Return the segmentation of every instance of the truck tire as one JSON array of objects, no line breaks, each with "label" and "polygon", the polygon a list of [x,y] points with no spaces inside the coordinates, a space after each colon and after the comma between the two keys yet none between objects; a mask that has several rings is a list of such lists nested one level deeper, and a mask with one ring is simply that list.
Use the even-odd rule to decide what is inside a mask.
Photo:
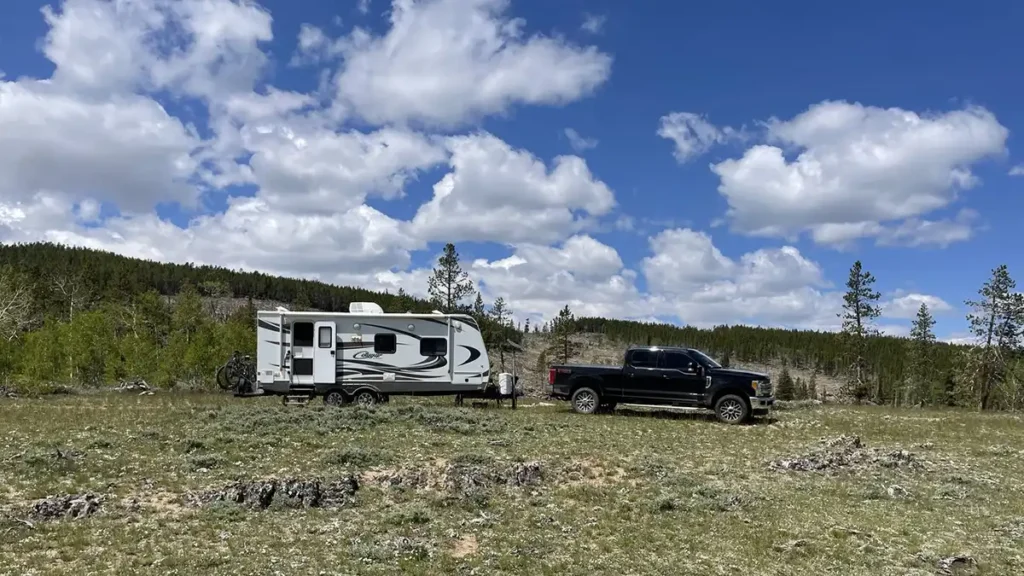
[{"label": "truck tire", "polygon": [[739,424],[747,421],[750,415],[750,407],[746,399],[736,394],[725,394],[716,401],[714,409],[718,420],[727,424]]},{"label": "truck tire", "polygon": [[594,389],[587,387],[581,387],[572,394],[571,403],[573,411],[582,414],[592,414],[598,409],[600,400],[598,393]]}]

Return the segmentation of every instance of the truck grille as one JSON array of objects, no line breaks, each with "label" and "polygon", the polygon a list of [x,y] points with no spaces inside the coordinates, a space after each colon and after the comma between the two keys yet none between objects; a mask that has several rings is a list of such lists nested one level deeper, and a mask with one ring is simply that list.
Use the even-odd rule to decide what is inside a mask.
[{"label": "truck grille", "polygon": [[767,381],[759,381],[757,388],[757,396],[761,397],[765,397],[773,395],[773,386],[771,382]]}]

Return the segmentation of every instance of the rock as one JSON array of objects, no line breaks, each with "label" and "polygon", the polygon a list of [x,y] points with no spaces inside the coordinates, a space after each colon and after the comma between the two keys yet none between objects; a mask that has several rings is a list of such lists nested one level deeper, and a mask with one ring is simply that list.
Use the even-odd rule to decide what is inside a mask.
[{"label": "rock", "polygon": [[94,494],[87,493],[85,494],[70,494],[51,496],[35,502],[31,512],[33,518],[39,520],[55,520],[64,518],[75,519],[85,518],[99,512],[103,502],[102,498]]},{"label": "rock", "polygon": [[971,576],[977,573],[977,562],[971,556],[954,556],[942,559],[938,563],[938,568],[941,574],[952,576]]},{"label": "rock", "polygon": [[327,481],[318,478],[306,479],[291,478],[248,481],[237,481],[219,489],[192,494],[189,500],[194,505],[206,505],[221,501],[241,504],[261,509],[267,508],[276,501],[286,502],[302,507],[339,507],[349,504],[359,487],[358,480],[353,476],[347,476],[340,479]]},{"label": "rock", "polygon": [[908,498],[910,495],[906,489],[901,486],[897,485],[893,485],[887,488],[887,492],[890,498]]},{"label": "rock", "polygon": [[866,448],[858,436],[844,436],[822,439],[818,448],[806,455],[776,460],[769,463],[769,468],[776,470],[803,471],[828,471],[856,467],[877,466],[889,468],[917,468],[921,466],[914,454],[905,450],[886,451]]},{"label": "rock", "polygon": [[134,380],[124,381],[114,388],[115,390],[120,392],[135,391],[141,392],[143,394],[152,394],[153,389],[146,381],[139,379],[141,380]]}]

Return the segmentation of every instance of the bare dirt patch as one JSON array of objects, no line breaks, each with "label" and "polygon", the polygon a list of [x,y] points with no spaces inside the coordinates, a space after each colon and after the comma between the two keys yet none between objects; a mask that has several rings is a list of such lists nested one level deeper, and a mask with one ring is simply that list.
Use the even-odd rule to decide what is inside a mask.
[{"label": "bare dirt patch", "polygon": [[476,536],[472,534],[462,536],[456,541],[451,555],[455,558],[463,558],[474,554],[479,550],[479,545]]}]

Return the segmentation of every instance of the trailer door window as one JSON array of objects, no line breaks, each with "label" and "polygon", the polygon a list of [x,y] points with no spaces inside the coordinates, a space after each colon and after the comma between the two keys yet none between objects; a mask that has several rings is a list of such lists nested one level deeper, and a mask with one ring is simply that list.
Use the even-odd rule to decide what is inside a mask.
[{"label": "trailer door window", "polygon": [[330,348],[334,346],[333,329],[329,326],[321,326],[319,329],[318,346],[321,348]]},{"label": "trailer door window", "polygon": [[397,339],[395,334],[391,333],[379,333],[374,335],[374,352],[380,354],[392,354],[396,352],[397,348]]},{"label": "trailer door window", "polygon": [[424,338],[420,340],[420,354],[424,356],[444,356],[447,352],[447,339],[443,338]]},{"label": "trailer door window", "polygon": [[297,347],[312,347],[314,338],[314,325],[310,322],[297,322],[292,324],[293,345]]}]

